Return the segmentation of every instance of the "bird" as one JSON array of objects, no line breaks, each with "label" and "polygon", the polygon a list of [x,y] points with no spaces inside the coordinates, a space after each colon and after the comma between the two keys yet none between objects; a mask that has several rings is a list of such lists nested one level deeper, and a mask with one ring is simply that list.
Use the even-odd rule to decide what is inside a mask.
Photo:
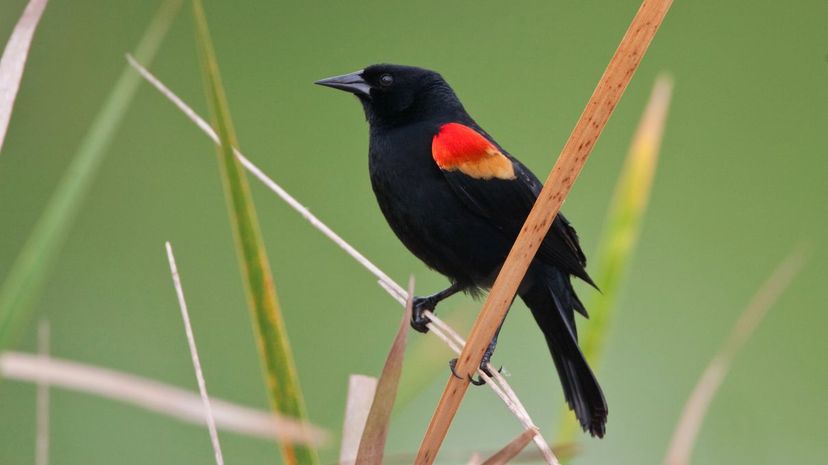
[{"label": "bird", "polygon": [[[433,312],[439,302],[459,292],[478,297],[491,287],[542,187],[542,183],[526,166],[508,152],[470,116],[454,91],[439,73],[419,67],[388,64],[375,64],[355,72],[319,80],[314,83],[354,94],[362,105],[369,128],[369,172],[371,185],[380,209],[390,227],[407,249],[427,266],[448,278],[450,286],[432,295],[414,298],[411,325],[417,331],[428,332],[426,310]],[[608,409],[603,392],[578,345],[575,312],[589,316],[573,287],[570,278],[575,277],[598,289],[586,270],[586,258],[574,228],[560,212],[553,221],[517,292],[529,309],[544,337],[559,376],[565,400],[585,432],[600,438],[605,435]],[[486,372],[500,333],[499,327],[481,362],[481,368]]]}]

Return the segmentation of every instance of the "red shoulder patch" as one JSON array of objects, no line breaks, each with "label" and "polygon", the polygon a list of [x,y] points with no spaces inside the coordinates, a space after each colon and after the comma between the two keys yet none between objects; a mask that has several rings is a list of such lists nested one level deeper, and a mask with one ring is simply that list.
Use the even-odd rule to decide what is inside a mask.
[{"label": "red shoulder patch", "polygon": [[457,123],[448,123],[440,127],[432,142],[432,157],[441,169],[447,171],[458,170],[469,176],[485,179],[497,178],[504,179],[515,179],[513,163],[482,135],[470,127]]}]

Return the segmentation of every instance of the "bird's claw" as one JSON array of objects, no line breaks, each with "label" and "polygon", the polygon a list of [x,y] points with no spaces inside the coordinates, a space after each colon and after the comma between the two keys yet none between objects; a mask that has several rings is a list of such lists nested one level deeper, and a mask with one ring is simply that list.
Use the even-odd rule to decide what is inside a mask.
[{"label": "bird's claw", "polygon": [[[489,360],[484,359],[481,362],[479,369],[481,371],[489,377],[494,376],[488,368]],[[476,379],[471,375],[467,375],[468,381],[472,384],[476,386],[481,386],[487,383],[485,380],[478,376]],[[455,377],[459,379],[464,379],[456,371],[457,358],[449,360],[449,366],[452,373]],[[501,367],[497,370],[500,374],[503,368]]]},{"label": "bird's claw", "polygon": [[414,297],[412,303],[411,327],[415,330],[421,333],[427,333],[429,330],[427,326],[430,321],[430,319],[423,314],[427,311],[433,311],[436,305],[433,299],[429,297]]}]

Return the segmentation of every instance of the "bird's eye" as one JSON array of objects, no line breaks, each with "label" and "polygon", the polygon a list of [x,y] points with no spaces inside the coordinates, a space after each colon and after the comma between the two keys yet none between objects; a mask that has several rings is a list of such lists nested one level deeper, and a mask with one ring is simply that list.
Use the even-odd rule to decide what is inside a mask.
[{"label": "bird's eye", "polygon": [[388,74],[384,74],[380,77],[379,81],[381,85],[385,86],[389,86],[393,83],[394,79],[392,75]]}]

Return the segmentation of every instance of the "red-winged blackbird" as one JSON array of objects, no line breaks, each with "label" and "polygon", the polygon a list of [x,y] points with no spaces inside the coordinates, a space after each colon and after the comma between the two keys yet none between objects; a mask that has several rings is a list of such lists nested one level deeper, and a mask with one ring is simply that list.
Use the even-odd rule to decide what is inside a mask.
[{"label": "red-winged blackbird", "polygon": [[[370,177],[379,206],[392,229],[407,248],[428,266],[446,276],[451,282],[450,287],[433,295],[415,299],[412,327],[421,332],[427,331],[423,310],[433,310],[438,302],[460,291],[475,295],[491,287],[542,186],[534,174],[506,151],[470,117],[451,88],[437,72],[414,67],[380,64],[349,74],[321,80],[315,83],[355,94],[362,104],[370,129],[369,159]],[[587,316],[587,312],[571,286],[570,276],[575,276],[595,286],[585,269],[586,261],[575,230],[560,213],[555,219],[518,291],[544,335],[559,375],[567,402],[585,430],[598,437],[604,436],[608,409],[601,389],[578,346],[574,312]],[[496,334],[480,366],[489,361],[497,341]]]}]

